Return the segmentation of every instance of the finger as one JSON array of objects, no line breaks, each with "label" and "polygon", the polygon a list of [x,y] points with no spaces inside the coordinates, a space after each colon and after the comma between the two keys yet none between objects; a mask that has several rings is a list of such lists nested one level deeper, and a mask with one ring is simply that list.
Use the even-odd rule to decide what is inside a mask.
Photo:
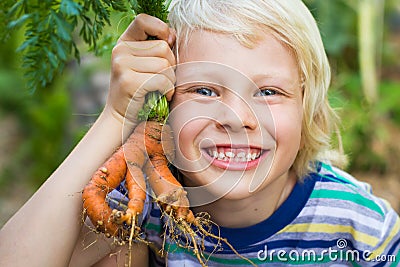
[{"label": "finger", "polygon": [[170,47],[173,47],[175,45],[176,39],[176,31],[174,30],[175,29],[169,28],[169,34],[168,39],[167,41]]},{"label": "finger", "polygon": [[171,66],[176,66],[176,61],[175,56],[167,42],[160,40],[151,40],[147,41],[123,41],[114,47],[112,53],[114,58],[121,56],[129,55],[133,55],[139,57],[155,57],[166,58],[169,62]]},{"label": "finger", "polygon": [[155,17],[145,14],[138,14],[135,18],[125,31],[120,38],[121,41],[142,41],[147,40],[149,36],[153,36],[160,40],[168,41],[170,37],[170,31],[168,25],[159,19]]},{"label": "finger", "polygon": [[137,100],[144,98],[147,93],[155,91],[159,91],[161,94],[165,94],[170,91],[174,89],[174,82],[172,81],[166,76],[162,74],[136,73],[132,71],[127,71],[120,75],[118,79],[113,82],[113,87],[123,91],[122,93],[128,96]]},{"label": "finger", "polygon": [[154,74],[147,80],[142,84],[142,87],[143,91],[147,92],[158,91],[163,95],[167,94],[169,92],[174,89],[174,82],[173,82],[164,75],[162,74]]},{"label": "finger", "polygon": [[174,66],[171,66],[168,60],[164,58],[154,57],[144,57],[128,56],[124,56],[113,60],[113,71],[117,74],[127,70],[131,70],[140,73],[147,73],[151,74],[156,73],[160,73],[164,75],[174,83],[176,80],[175,75]]}]

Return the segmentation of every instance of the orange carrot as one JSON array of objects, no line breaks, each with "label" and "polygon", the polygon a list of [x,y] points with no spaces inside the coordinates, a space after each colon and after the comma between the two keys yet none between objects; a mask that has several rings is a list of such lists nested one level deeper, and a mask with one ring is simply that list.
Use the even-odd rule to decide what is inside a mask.
[{"label": "orange carrot", "polygon": [[179,207],[182,212],[178,212],[175,217],[185,219],[190,210],[189,209],[189,201],[182,186],[173,175],[168,167],[168,159],[174,159],[174,145],[171,127],[167,124],[163,125],[156,122],[146,122],[152,124],[151,129],[159,129],[148,134],[153,138],[146,138],[145,146],[150,160],[145,167],[145,172],[148,177],[150,186],[157,197],[157,201],[166,209],[167,205],[177,211]]},{"label": "orange carrot", "polygon": [[[144,203],[146,197],[145,188],[146,187],[142,168],[148,177],[150,185],[156,196],[158,201],[164,209],[173,209],[175,212],[175,219],[186,220],[194,217],[189,208],[189,201],[182,186],[174,177],[168,167],[168,158],[172,159],[174,156],[174,143],[172,137],[172,132],[169,125],[153,121],[147,121],[139,124],[134,131],[121,148],[120,148],[96,171],[88,184],[83,190],[84,210],[98,230],[112,236],[118,236],[118,230],[122,228],[123,223],[130,225],[132,217],[138,215],[143,211]],[[107,194],[121,183],[125,178],[129,197],[128,207],[125,212],[113,212],[105,200]],[[192,219],[187,222],[192,223]]]},{"label": "orange carrot", "polygon": [[[133,216],[142,213],[146,196],[145,190],[145,180],[141,169],[147,160],[143,142],[144,134],[144,122],[139,125],[122,146],[95,172],[90,181],[85,187],[82,194],[84,211],[89,217],[96,229],[111,236],[123,236],[123,223],[130,225]],[[126,185],[128,192],[129,201],[127,210],[123,212],[112,211],[105,199],[107,194],[118,186],[124,179],[126,179]]]},{"label": "orange carrot", "polygon": [[120,184],[120,182],[124,179],[126,172],[126,165],[122,148],[120,148],[95,172],[90,181],[84,188],[82,197],[84,202],[83,203],[84,210],[91,220],[93,224],[98,230],[107,234],[115,236],[117,233],[119,227],[114,223],[110,219],[112,211],[105,199],[107,194]]}]

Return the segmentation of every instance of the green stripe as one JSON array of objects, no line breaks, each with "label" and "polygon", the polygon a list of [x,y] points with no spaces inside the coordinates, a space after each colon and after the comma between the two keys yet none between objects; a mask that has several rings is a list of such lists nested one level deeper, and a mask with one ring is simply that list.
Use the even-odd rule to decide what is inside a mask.
[{"label": "green stripe", "polygon": [[159,232],[161,232],[162,228],[161,225],[157,224],[149,223],[150,222],[146,223],[143,227],[144,229],[149,230],[153,230]]},{"label": "green stripe", "polygon": [[373,201],[362,196],[361,195],[349,192],[345,192],[341,191],[324,189],[317,189],[313,191],[310,197],[311,198],[323,198],[327,199],[346,200],[350,201],[358,205],[361,205],[367,208],[376,212],[382,216],[384,216],[384,213],[379,205],[378,205]]},{"label": "green stripe", "polygon": [[324,163],[322,163],[322,167],[334,174],[335,178],[318,173],[318,175],[322,176],[323,177],[329,179],[327,180],[332,180],[338,182],[345,182],[354,186],[359,187],[356,185],[351,181],[345,177],[341,175],[335,171],[333,170],[332,166]]}]

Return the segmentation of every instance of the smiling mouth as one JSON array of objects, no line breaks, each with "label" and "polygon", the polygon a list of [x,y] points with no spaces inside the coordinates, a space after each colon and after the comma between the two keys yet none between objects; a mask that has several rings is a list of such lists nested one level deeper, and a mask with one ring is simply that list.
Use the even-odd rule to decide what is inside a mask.
[{"label": "smiling mouth", "polygon": [[249,162],[255,160],[259,158],[263,152],[263,150],[259,148],[237,148],[219,147],[215,147],[213,148],[209,148],[205,149],[205,150],[210,157],[216,160],[230,162]]}]

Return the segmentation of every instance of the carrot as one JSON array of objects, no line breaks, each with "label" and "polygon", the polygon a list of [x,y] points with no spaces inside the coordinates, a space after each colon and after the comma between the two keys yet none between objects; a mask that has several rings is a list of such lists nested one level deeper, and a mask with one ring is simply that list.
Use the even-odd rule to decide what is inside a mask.
[{"label": "carrot", "polygon": [[[97,230],[104,233],[108,236],[114,236],[123,239],[126,234],[126,230],[124,230],[123,224],[132,225],[132,218],[143,212],[144,202],[146,197],[145,188],[145,180],[141,169],[147,161],[145,150],[143,143],[144,129],[144,122],[137,126],[134,131],[127,140],[94,174],[89,182],[85,187],[82,194],[84,211],[88,216]],[[127,210],[123,212],[116,211],[111,209],[106,201],[106,195],[120,184],[125,178],[129,201]]]},{"label": "carrot", "polygon": [[124,178],[126,173],[126,166],[122,148],[120,148],[95,172],[90,181],[85,187],[82,194],[84,211],[89,217],[96,228],[98,230],[109,235],[116,236],[119,227],[110,219],[112,211],[105,200],[107,194],[120,184]]},{"label": "carrot", "polygon": [[[148,178],[149,184],[156,196],[157,200],[161,205],[164,211],[169,212],[172,208],[173,212],[173,216],[178,220],[185,220],[193,224],[193,220],[187,220],[194,217],[189,207],[190,206],[186,191],[173,175],[168,167],[168,159],[174,159],[174,145],[171,128],[168,124],[162,125],[155,122],[146,122],[154,124],[153,129],[159,128],[158,130],[151,133],[152,139],[146,139],[146,149],[149,156],[149,161],[145,166],[145,172]],[[193,216],[188,217],[189,213]]]},{"label": "carrot", "polygon": [[[145,122],[141,122],[127,140],[94,174],[90,181],[85,187],[83,191],[83,204],[85,212],[89,217],[97,230],[111,236],[123,238],[124,232],[123,224],[132,225],[132,218],[143,212],[146,195],[145,190],[146,186],[143,171],[146,173],[151,187],[157,197],[157,201],[166,209],[173,208],[176,212],[176,218],[182,220],[186,220],[187,215],[191,213],[189,209],[189,201],[182,186],[172,174],[168,167],[168,158],[174,158],[174,143],[172,137],[172,132],[169,125],[154,121],[149,121]],[[113,212],[105,200],[107,194],[118,186],[125,178],[129,201],[125,212],[114,211]]]}]

